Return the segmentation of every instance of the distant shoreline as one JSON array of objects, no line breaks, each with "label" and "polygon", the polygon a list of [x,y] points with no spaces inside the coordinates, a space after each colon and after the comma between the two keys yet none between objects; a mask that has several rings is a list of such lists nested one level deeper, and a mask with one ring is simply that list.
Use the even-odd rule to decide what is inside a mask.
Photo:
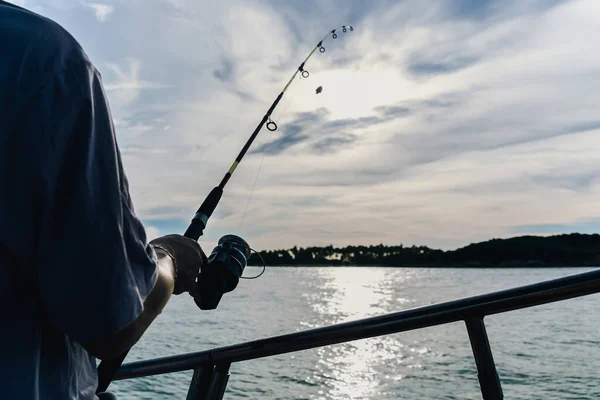
[{"label": "distant shoreline", "polygon": [[[310,267],[363,266],[405,268],[539,268],[579,268],[600,266],[600,235],[574,233],[550,236],[522,236],[505,239],[494,239],[469,245],[455,250],[445,251],[422,246],[405,247],[401,244],[397,246],[380,245],[335,247],[331,245],[327,246],[302,248],[294,247],[290,249],[261,251],[260,253],[267,266],[286,267]],[[261,266],[263,262],[254,254],[250,257],[248,265]]]}]

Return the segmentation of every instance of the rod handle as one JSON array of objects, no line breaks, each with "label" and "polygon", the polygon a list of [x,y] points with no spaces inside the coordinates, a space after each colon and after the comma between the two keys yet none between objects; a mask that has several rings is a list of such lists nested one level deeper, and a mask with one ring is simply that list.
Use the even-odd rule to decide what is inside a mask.
[{"label": "rod handle", "polygon": [[191,239],[198,240],[203,235],[203,231],[206,226],[208,220],[217,206],[223,194],[223,189],[217,186],[211,190],[211,191],[197,211],[185,233],[183,235]]}]

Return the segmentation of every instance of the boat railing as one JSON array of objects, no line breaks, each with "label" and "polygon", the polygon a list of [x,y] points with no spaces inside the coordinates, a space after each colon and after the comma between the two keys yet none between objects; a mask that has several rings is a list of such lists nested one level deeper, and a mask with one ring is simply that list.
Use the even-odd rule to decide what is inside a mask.
[{"label": "boat railing", "polygon": [[229,379],[229,370],[232,363],[245,361],[363,339],[451,323],[464,320],[474,357],[483,400],[494,400],[503,399],[502,389],[490,346],[484,320],[485,316],[512,311],[600,292],[600,268],[588,272],[580,273],[505,290],[435,304],[353,321],[208,350],[122,364],[114,379],[119,380],[185,371],[193,371],[186,400],[209,400],[222,399]]}]

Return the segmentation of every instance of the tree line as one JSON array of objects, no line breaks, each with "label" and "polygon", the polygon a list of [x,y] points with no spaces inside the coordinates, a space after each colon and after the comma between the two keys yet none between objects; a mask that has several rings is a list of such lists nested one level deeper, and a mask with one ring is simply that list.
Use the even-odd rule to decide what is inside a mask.
[{"label": "tree line", "polygon": [[[268,250],[260,252],[267,266],[309,266],[313,265],[334,266],[352,265],[357,266],[383,266],[406,267],[414,266],[433,267],[462,267],[559,266],[600,266],[600,234],[580,234],[576,233],[550,236],[522,236],[505,239],[494,239],[469,245],[455,250],[445,250],[433,249],[426,246],[414,246],[406,247],[401,244],[396,246],[380,245],[336,247],[332,246],[294,247],[290,249]],[[253,254],[248,264],[256,266],[262,265],[260,258]]]}]

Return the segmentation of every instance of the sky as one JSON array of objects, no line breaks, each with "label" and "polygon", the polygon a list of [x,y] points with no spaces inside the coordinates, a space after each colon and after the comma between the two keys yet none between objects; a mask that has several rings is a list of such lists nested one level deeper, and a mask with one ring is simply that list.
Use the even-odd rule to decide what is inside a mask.
[{"label": "sky", "polygon": [[[237,233],[258,250],[327,245],[343,246],[354,244],[421,245],[452,250],[477,241],[528,234],[593,233],[600,231],[600,60],[598,27],[600,4],[597,0],[493,1],[489,0],[393,1],[374,0],[290,1],[119,0],[94,2],[67,0],[12,0],[19,5],[57,21],[78,40],[101,73],[111,109],[136,212],[145,225],[149,238],[170,233],[183,233],[204,197],[217,185],[277,95],[317,42],[333,29],[338,29],[339,38],[324,41],[325,53],[316,52],[307,63],[308,79],[295,79],[272,116],[279,128],[274,132],[263,129],[232,178],[199,243],[210,249],[222,234]],[[353,25],[353,32],[340,33],[341,25]]]}]

